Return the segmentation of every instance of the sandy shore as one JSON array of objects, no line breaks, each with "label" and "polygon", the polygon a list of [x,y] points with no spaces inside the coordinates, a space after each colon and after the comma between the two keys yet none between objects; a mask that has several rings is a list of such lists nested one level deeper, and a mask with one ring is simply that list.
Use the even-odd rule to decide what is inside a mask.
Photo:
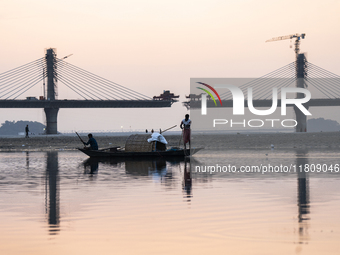
[{"label": "sandy shore", "polygon": [[[258,149],[271,148],[272,143],[276,149],[299,148],[325,148],[340,149],[340,132],[320,133],[278,133],[256,134],[228,134],[222,135],[192,134],[192,146],[197,147],[203,147],[207,149]],[[0,138],[0,151],[37,151],[60,150],[76,150],[77,147],[83,147],[77,136],[71,136],[55,135],[53,136],[33,136],[27,139],[22,137]],[[127,136],[95,136],[100,148],[104,148],[116,146],[124,147]],[[179,142],[181,138],[179,135],[172,135],[168,136],[164,135],[169,143],[168,147],[179,146]]]}]

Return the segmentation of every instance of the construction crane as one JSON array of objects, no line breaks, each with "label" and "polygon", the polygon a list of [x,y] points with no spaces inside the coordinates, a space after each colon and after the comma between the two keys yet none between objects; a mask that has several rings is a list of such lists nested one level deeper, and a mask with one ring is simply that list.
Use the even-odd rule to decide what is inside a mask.
[{"label": "construction crane", "polygon": [[62,60],[67,58],[73,55],[74,54],[70,54],[66,56],[61,59]]},{"label": "construction crane", "polygon": [[267,42],[269,42],[283,40],[296,38],[295,43],[295,49],[296,57],[298,56],[300,48],[300,40],[305,38],[306,33],[300,34],[297,33],[295,34],[285,36],[275,37],[266,41]]}]

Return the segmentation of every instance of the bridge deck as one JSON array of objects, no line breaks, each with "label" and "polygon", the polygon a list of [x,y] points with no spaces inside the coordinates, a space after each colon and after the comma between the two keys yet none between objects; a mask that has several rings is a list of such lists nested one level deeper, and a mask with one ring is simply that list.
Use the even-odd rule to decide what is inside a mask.
[{"label": "bridge deck", "polygon": [[153,108],[170,107],[174,101],[150,100],[55,100],[51,101],[47,100],[0,100],[0,108]]},{"label": "bridge deck", "polygon": [[[303,104],[308,107],[315,106],[340,106],[340,99],[310,99],[307,103]],[[269,100],[253,100],[253,106],[256,107],[271,107],[272,105],[272,101],[271,99]],[[217,106],[218,107],[233,107],[233,100],[222,100],[222,106],[218,103]],[[193,109],[202,107],[201,106],[201,101],[199,100],[197,101],[194,100],[190,101],[190,108],[194,108]],[[212,100],[207,100],[207,107],[216,107],[214,103]],[[279,108],[281,105],[281,101],[279,98],[277,107],[278,106]],[[246,99],[244,104],[246,108],[248,106],[248,102]],[[287,105],[288,107],[294,105]]]}]

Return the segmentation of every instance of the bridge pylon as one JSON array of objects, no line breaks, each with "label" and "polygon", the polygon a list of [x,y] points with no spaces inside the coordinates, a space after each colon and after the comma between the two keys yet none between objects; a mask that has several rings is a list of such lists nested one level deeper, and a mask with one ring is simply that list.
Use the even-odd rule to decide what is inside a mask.
[{"label": "bridge pylon", "polygon": [[[51,101],[55,101],[57,93],[56,94],[57,86],[57,62],[56,53],[55,49],[51,48],[46,50],[45,61],[46,61],[46,65],[47,87],[47,95],[44,95],[46,100]],[[46,134],[56,134],[58,133],[57,128],[57,117],[59,109],[60,108],[44,108],[44,110],[46,117]]]},{"label": "bridge pylon", "polygon": [[58,133],[57,126],[57,117],[59,109],[60,108],[44,108],[44,110],[46,117],[46,128],[45,130],[46,134],[56,134]]},{"label": "bridge pylon", "polygon": [[[304,53],[297,55],[296,66],[296,72],[297,78],[296,83],[296,87],[300,88],[304,88],[306,87],[305,80],[306,75],[307,77],[306,62],[307,62],[306,57]],[[300,109],[295,106],[294,105],[294,109],[296,117],[297,124],[295,128],[296,132],[307,132],[307,117]],[[297,93],[296,97],[299,98],[304,98],[304,94],[302,93]],[[308,109],[307,105],[305,107]]]}]

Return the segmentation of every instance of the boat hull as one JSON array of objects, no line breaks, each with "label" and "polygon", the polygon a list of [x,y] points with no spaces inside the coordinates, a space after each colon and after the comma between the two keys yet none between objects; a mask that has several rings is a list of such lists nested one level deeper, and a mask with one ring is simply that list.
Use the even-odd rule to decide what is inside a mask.
[{"label": "boat hull", "polygon": [[99,150],[88,150],[80,148],[77,149],[84,153],[90,157],[109,157],[113,158],[117,157],[121,158],[124,157],[128,158],[143,157],[153,158],[154,157],[183,157],[192,155],[202,149],[202,148],[191,149],[169,150],[165,151],[145,152],[136,152],[114,151],[114,152]]}]

